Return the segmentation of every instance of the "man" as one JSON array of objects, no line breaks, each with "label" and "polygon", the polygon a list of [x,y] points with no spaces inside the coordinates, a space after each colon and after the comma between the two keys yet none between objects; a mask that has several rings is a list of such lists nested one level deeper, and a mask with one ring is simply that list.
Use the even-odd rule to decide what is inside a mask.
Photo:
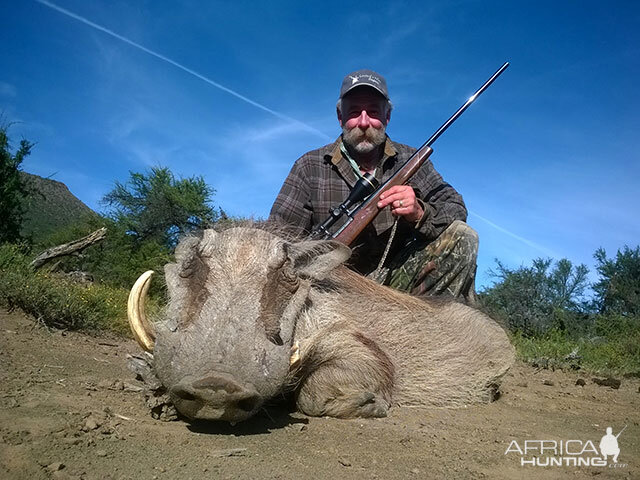
[{"label": "man", "polygon": [[[435,170],[428,159],[407,185],[392,187],[382,195],[378,206],[381,210],[377,217],[360,235],[351,247],[354,251],[349,267],[391,287],[416,294],[447,294],[475,302],[474,288],[478,239],[476,232],[465,224],[467,212],[461,196]],[[329,209],[343,202],[360,176],[370,172],[381,184],[402,166],[416,149],[393,141],[385,134],[392,108],[385,79],[372,70],[360,70],[346,76],[343,80],[337,105],[337,115],[343,134],[333,143],[307,153],[296,161],[272,207],[270,221],[290,225],[309,232],[328,217]],[[385,256],[385,249],[390,242],[390,248]],[[332,230],[341,227],[339,222]]]},{"label": "man", "polygon": [[620,452],[620,449],[618,445],[618,438],[622,431],[614,436],[612,433],[612,427],[606,427],[606,434],[602,437],[599,445],[601,453],[603,456],[605,461],[607,460],[607,456],[612,455],[613,457],[613,462],[616,463]]}]

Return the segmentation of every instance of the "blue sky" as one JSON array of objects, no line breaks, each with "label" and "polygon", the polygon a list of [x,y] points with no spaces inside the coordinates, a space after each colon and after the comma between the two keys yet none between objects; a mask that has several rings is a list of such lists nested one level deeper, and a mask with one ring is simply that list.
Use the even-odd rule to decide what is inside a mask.
[{"label": "blue sky", "polygon": [[76,196],[93,208],[101,211],[100,200],[117,181],[126,181],[130,171],[142,171],[156,165],[168,166],[180,176],[202,175],[216,190],[214,201],[232,215],[266,217],[285,176],[297,157],[336,138],[340,132],[334,111],[342,76],[358,68],[371,68],[386,76],[395,107],[387,133],[395,140],[418,147],[506,60],[512,65],[434,145],[433,163],[440,172],[464,197],[470,212],[468,222],[481,234],[477,286],[492,284],[487,272],[497,258],[513,268],[539,257],[566,258],[593,268],[593,251],[602,245],[610,256],[625,244],[634,247],[640,243],[640,152],[638,141],[640,98],[640,4],[636,2],[567,1],[299,2],[132,1],[22,0],[1,2],[0,14],[0,110],[13,125],[10,134],[16,143],[22,136],[37,143],[23,170],[64,182]]}]

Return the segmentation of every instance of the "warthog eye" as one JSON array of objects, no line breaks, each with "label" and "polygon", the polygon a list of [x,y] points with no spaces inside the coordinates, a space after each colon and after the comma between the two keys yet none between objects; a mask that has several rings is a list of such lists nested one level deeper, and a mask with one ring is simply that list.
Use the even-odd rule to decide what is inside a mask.
[{"label": "warthog eye", "polygon": [[280,279],[286,289],[292,293],[296,291],[299,286],[300,281],[298,276],[294,272],[291,267],[289,262],[286,262],[280,270]]},{"label": "warthog eye", "polygon": [[181,278],[188,278],[192,276],[195,272],[198,265],[198,259],[195,255],[185,260],[181,265],[181,268],[179,274]]},{"label": "warthog eye", "polygon": [[280,331],[273,333],[269,334],[267,331],[268,338],[271,342],[275,344],[275,345],[282,346],[284,343],[280,335]]}]

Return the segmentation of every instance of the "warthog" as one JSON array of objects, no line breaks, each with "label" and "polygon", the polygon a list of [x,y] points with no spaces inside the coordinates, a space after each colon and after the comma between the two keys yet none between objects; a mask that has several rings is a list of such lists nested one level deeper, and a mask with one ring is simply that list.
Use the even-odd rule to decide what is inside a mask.
[{"label": "warthog", "polygon": [[500,379],[514,361],[514,351],[502,328],[482,312],[453,301],[416,298],[379,285],[351,271],[341,264],[350,257],[350,249],[335,241],[287,241],[277,235],[259,228],[233,228],[220,232],[205,230],[200,237],[187,237],[176,249],[176,263],[164,267],[170,302],[160,320],[151,325],[140,308],[149,283],[150,271],[138,280],[130,295],[130,319],[136,339],[147,350],[153,350],[153,368],[180,413],[192,419],[208,419],[238,422],[254,415],[267,400],[288,392],[294,393],[299,410],[311,416],[362,417],[385,417],[392,404],[454,406],[493,400]]}]

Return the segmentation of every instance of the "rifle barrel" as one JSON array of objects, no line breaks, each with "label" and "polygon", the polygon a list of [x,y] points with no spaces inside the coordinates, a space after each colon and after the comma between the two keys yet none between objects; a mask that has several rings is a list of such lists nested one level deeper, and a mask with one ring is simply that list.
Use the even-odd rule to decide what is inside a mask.
[{"label": "rifle barrel", "polygon": [[471,97],[434,133],[425,143],[426,146],[431,146],[439,137],[475,100],[479,96],[498,78],[509,65],[509,62],[505,62]]},{"label": "rifle barrel", "polygon": [[629,425],[625,425],[625,427],[615,436],[616,440],[627,427]]}]

